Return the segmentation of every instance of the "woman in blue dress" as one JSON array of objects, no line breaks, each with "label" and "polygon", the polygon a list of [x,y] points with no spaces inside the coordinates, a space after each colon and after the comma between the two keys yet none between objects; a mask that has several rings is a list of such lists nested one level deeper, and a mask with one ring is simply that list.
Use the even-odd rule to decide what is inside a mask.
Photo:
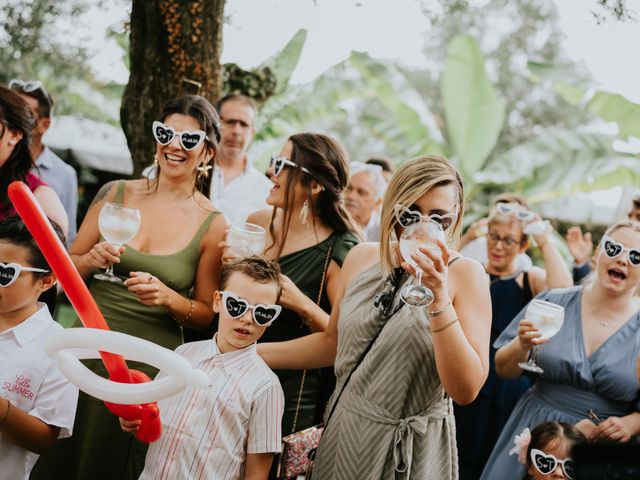
[{"label": "woman in blue dress", "polygon": [[[495,340],[518,313],[537,294],[550,288],[569,287],[572,283],[571,275],[555,246],[550,240],[551,227],[541,234],[536,236],[535,240],[544,260],[544,268],[535,267],[523,272],[520,258],[528,246],[528,237],[524,232],[525,220],[533,220],[534,214],[518,204],[503,202],[491,215],[488,220],[486,272],[489,276],[492,307],[491,342]],[[496,374],[494,362],[495,348],[491,348],[489,375],[478,396],[472,403],[464,406],[454,405],[459,463],[459,480],[478,480],[503,428],[518,400],[528,389],[532,383],[529,377],[522,376],[516,379],[504,380]]]},{"label": "woman in blue dress", "polygon": [[532,323],[524,319],[525,309],[520,313],[493,344],[498,350],[495,357],[497,373],[504,378],[517,378],[524,373],[517,364],[526,360],[533,346],[545,344],[538,352],[536,362],[544,371],[517,404],[498,441],[483,472],[481,480],[506,479],[521,479],[525,471],[515,457],[508,454],[515,436],[526,427],[531,428],[545,421],[557,421],[584,425],[588,410],[593,410],[603,421],[588,432],[590,440],[606,440],[624,442],[640,432],[639,387],[636,375],[636,359],[640,353],[640,296],[640,224],[631,222],[614,224],[607,231],[596,254],[595,280],[588,285],[548,291],[536,297],[563,306],[565,310],[564,324],[558,333],[549,340],[543,339]]}]

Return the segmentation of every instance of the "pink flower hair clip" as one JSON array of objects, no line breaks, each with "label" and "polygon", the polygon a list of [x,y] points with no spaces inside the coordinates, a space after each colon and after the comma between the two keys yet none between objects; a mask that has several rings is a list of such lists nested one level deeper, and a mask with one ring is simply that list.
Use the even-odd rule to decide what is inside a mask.
[{"label": "pink flower hair clip", "polygon": [[524,465],[528,464],[527,463],[527,453],[531,440],[531,433],[529,428],[524,428],[524,430],[519,434],[515,436],[514,441],[514,447],[509,451],[509,455],[518,454],[518,462]]}]

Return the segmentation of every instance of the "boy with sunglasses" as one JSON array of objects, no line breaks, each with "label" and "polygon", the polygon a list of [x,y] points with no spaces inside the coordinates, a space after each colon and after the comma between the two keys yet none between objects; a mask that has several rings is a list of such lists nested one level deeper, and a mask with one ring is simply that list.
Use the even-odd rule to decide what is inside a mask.
[{"label": "boy with sunglasses", "polygon": [[[220,280],[220,291],[214,292],[213,309],[219,316],[219,328],[213,339],[182,345],[176,350],[195,366],[209,373],[211,386],[205,389],[188,388],[179,394],[159,402],[163,427],[161,439],[150,445],[141,479],[162,478],[197,478],[266,479],[275,453],[281,450],[281,421],[284,404],[284,397],[278,379],[257,354],[256,342],[280,313],[282,307],[278,303],[282,289],[277,263],[255,256],[236,260],[224,265]],[[122,430],[132,432],[137,428],[139,422],[120,419]]]}]

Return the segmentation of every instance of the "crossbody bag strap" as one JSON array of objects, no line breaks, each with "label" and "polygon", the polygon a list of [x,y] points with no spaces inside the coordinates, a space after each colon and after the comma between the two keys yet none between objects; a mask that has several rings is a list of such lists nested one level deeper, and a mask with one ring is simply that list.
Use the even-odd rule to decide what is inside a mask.
[{"label": "crossbody bag strap", "polygon": [[[335,242],[335,238],[330,245],[326,256],[322,275],[320,283],[319,291],[316,303],[320,305],[324,289],[327,271],[331,260],[333,248]],[[295,433],[301,400],[303,392],[306,375],[306,368],[302,373],[301,382],[297,402],[291,433]]]},{"label": "crossbody bag strap", "polygon": [[[349,374],[335,400],[333,403],[330,411],[325,422],[325,428],[326,428],[333,414],[341,396],[354,373],[360,365],[373,346],[375,342],[388,323],[388,320],[394,315],[404,306],[404,302],[401,302],[400,306],[394,312],[389,312],[391,305],[389,307],[386,311],[380,312],[380,316],[384,319],[381,326],[372,338],[355,365]],[[403,275],[398,275],[394,283],[393,298],[390,304],[393,304],[398,288],[402,283]]]}]

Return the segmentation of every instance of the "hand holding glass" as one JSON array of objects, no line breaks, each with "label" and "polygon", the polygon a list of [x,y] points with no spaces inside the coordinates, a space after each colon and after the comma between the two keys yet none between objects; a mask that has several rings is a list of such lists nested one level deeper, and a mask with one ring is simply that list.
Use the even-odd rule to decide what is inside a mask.
[{"label": "hand holding glass", "polygon": [[265,245],[265,229],[257,225],[249,223],[245,223],[240,225],[232,225],[227,236],[227,243],[231,254],[240,257],[246,257],[254,255],[262,255]]},{"label": "hand holding glass", "polygon": [[422,278],[423,272],[413,259],[411,255],[415,254],[422,255],[419,250],[420,247],[425,247],[437,254],[441,252],[437,243],[438,241],[445,242],[444,232],[438,223],[430,220],[426,221],[422,221],[412,224],[405,228],[400,238],[400,249],[403,259],[412,266],[413,266],[416,272],[416,278],[415,282],[403,288],[400,294],[402,300],[409,305],[422,307],[430,305],[434,300],[434,296],[433,292],[422,284]]},{"label": "hand holding glass", "polygon": [[[563,325],[564,317],[564,307],[550,302],[534,299],[528,305],[526,311],[525,318],[533,324],[534,328],[538,330],[542,335],[541,339],[549,339],[558,333]],[[535,361],[538,346],[532,347],[530,359],[526,362],[518,363],[518,366],[524,370],[540,374],[544,373],[544,370],[537,365]]]},{"label": "hand holding glass", "polygon": [[[118,204],[106,202],[102,208],[99,215],[98,222],[100,232],[107,242],[111,243],[118,249],[135,237],[139,229],[140,223],[140,212],[138,209],[125,207]],[[123,281],[113,274],[113,264],[110,264],[104,273],[100,273],[93,275],[96,279],[118,283]]]}]

